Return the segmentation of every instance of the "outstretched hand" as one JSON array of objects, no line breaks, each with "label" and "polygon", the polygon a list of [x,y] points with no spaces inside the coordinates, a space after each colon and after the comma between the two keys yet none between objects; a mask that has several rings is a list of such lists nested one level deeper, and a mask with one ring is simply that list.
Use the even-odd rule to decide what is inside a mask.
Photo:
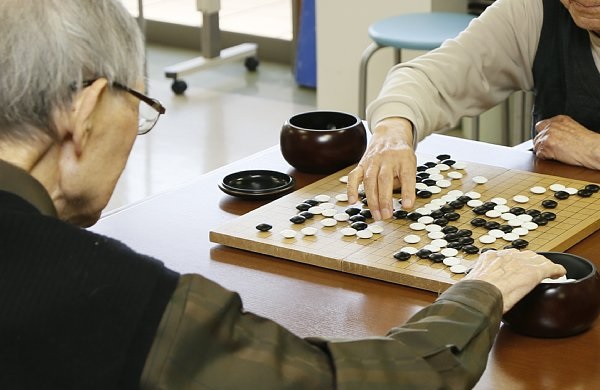
[{"label": "outstretched hand", "polygon": [[565,275],[566,271],[563,267],[532,251],[519,251],[515,248],[497,251],[488,251],[481,254],[473,269],[467,274],[463,280],[480,280],[488,282],[494,285],[501,291],[503,299],[503,314],[509,310],[545,278],[556,278]]},{"label": "outstretched hand", "polygon": [[413,148],[412,123],[404,118],[388,118],[378,123],[372,131],[373,135],[367,149],[356,168],[349,173],[347,192],[350,204],[358,202],[358,186],[363,183],[368,204],[374,219],[379,220],[391,218],[393,214],[392,194],[395,188],[402,188],[402,206],[406,209],[412,208],[415,202],[416,164],[416,158]]}]

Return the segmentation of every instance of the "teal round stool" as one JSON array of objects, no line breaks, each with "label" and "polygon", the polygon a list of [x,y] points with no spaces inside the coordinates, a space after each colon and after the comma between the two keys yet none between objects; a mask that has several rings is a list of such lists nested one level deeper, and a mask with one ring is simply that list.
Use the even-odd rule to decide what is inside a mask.
[{"label": "teal round stool", "polygon": [[470,14],[438,12],[431,12],[427,13],[412,13],[400,15],[380,20],[370,25],[368,33],[373,42],[363,53],[360,64],[359,87],[359,115],[365,119],[366,111],[367,71],[368,62],[375,52],[382,48],[389,47],[395,48],[396,58],[397,63],[401,62],[401,49],[408,49],[429,51],[441,46],[444,41],[455,37],[464,30],[475,16]]}]

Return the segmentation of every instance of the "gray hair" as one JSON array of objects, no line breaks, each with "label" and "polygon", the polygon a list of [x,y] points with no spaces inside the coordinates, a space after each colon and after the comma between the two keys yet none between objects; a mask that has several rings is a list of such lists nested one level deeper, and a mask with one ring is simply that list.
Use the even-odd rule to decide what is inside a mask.
[{"label": "gray hair", "polygon": [[0,0],[0,139],[16,139],[21,140],[40,135],[39,130],[53,138],[57,137],[51,117],[54,109],[65,109],[70,104],[74,91],[81,86],[82,81],[103,77],[110,81],[132,86],[144,79],[144,45],[140,30],[132,17],[118,0]]}]

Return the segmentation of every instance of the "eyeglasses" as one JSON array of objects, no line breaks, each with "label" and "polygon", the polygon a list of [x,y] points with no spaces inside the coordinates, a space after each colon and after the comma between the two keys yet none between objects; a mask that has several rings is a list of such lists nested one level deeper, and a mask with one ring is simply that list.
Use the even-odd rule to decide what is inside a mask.
[{"label": "eyeglasses", "polygon": [[[122,90],[131,94],[140,100],[144,104],[140,104],[139,113],[138,130],[137,135],[143,135],[151,131],[157,122],[161,114],[165,113],[166,109],[157,99],[151,98],[137,91],[117,82],[113,82],[111,86]],[[97,80],[87,80],[82,82],[82,87],[88,87]]]}]

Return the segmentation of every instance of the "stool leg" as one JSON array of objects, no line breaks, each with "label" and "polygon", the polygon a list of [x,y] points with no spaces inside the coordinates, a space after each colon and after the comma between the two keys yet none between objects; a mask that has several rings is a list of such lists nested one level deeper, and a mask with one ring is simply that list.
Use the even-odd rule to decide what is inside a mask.
[{"label": "stool leg", "polygon": [[361,59],[359,71],[359,79],[358,104],[359,102],[358,113],[362,119],[366,119],[366,105],[367,83],[367,66],[370,59],[375,52],[382,47],[375,43],[371,43],[368,47],[363,53]]}]

